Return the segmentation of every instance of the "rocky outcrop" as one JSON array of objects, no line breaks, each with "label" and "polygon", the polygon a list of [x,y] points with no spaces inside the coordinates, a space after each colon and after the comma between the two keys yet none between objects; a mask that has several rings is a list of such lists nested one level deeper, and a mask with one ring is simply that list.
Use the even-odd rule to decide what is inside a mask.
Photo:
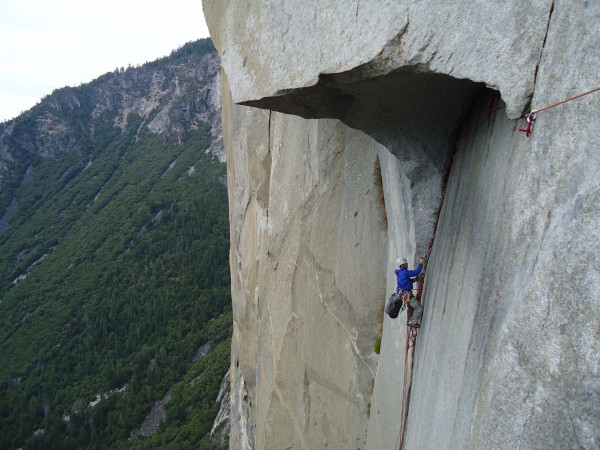
[{"label": "rocky outcrop", "polygon": [[424,295],[425,313],[417,344],[405,448],[592,448],[600,445],[599,313],[600,265],[597,224],[600,218],[598,137],[600,92],[540,113],[531,138],[516,130],[525,123],[517,118],[531,107],[538,109],[598,86],[600,6],[591,2],[567,5],[550,1],[489,3],[389,2],[304,2],[266,3],[204,0],[205,16],[222,60],[224,140],[228,154],[234,332],[232,347],[231,448],[394,448],[399,442],[406,326],[403,318],[384,320],[380,355],[372,351],[385,298],[395,287],[392,262],[399,256],[416,257],[435,234]]},{"label": "rocky outcrop", "polygon": [[230,412],[231,408],[230,395],[231,392],[230,387],[230,379],[231,381],[230,371],[227,371],[221,383],[218,395],[216,401],[220,406],[212,427],[210,433],[211,437],[221,445],[226,445],[229,439],[230,425]]},{"label": "rocky outcrop", "polygon": [[165,407],[170,402],[171,398],[170,392],[163,398],[155,403],[151,411],[146,417],[139,428],[133,430],[130,434],[129,440],[132,440],[140,436],[151,436],[156,432],[161,424],[165,421],[166,417]]},{"label": "rocky outcrop", "polygon": [[110,124],[124,131],[133,117],[139,117],[141,121],[140,127],[147,127],[152,133],[181,140],[191,130],[208,125],[214,138],[208,151],[223,163],[225,155],[221,145],[220,94],[220,63],[212,45],[209,40],[187,44],[167,57],[135,68],[121,69],[105,74],[89,83],[75,88],[68,87],[56,90],[30,110],[13,120],[0,124],[0,183],[8,174],[25,171],[29,159],[38,157],[47,158],[57,157],[62,154],[78,154],[83,165],[88,164],[92,152],[90,142]]}]

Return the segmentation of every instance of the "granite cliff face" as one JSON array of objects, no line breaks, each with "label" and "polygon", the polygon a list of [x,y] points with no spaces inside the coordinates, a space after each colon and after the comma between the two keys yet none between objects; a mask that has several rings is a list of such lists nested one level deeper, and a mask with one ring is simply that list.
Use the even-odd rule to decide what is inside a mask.
[{"label": "granite cliff face", "polygon": [[[593,2],[455,2],[446,6],[434,1],[406,2],[315,1],[274,3],[203,0],[204,12],[223,65],[223,133],[228,156],[234,332],[232,351],[231,448],[395,448],[399,444],[406,330],[403,317],[381,320],[385,298],[395,287],[393,260],[403,255],[415,260],[435,234],[424,294],[425,317],[417,341],[404,448],[593,448],[600,445],[600,259],[599,92],[540,113],[531,138],[519,132],[523,114],[599,86],[600,4]],[[381,354],[372,350],[382,326]]]}]

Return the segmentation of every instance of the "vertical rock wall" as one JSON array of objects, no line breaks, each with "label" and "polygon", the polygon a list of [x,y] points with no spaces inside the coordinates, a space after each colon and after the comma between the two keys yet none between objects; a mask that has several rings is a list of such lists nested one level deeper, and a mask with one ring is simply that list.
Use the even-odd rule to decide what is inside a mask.
[{"label": "vertical rock wall", "polygon": [[224,105],[225,128],[236,132],[227,136],[232,232],[231,260],[233,292],[235,300],[232,356],[235,411],[231,435],[232,448],[322,448],[328,445],[339,448],[357,448],[364,446],[376,364],[373,349],[385,294],[386,222],[381,186],[377,184],[378,152],[384,149],[364,133],[349,128],[336,120],[308,120],[273,112],[233,106],[227,100]]},{"label": "vertical rock wall", "polygon": [[[373,352],[385,296],[394,289],[393,260],[402,255],[412,258],[422,251],[432,233],[442,195],[444,176],[452,164],[427,275],[424,322],[418,337],[405,448],[593,448],[600,445],[600,313],[600,227],[599,92],[540,114],[530,139],[516,130],[525,122],[514,120],[526,107],[528,91],[535,109],[599,86],[600,5],[596,3],[506,2],[501,6],[455,4],[450,9],[429,3],[354,3],[353,16],[344,12],[349,2],[330,2],[325,9],[306,3],[264,4],[204,1],[207,20],[223,61],[223,122],[229,172],[232,286],[235,324],[232,351],[232,413],[231,448],[395,448],[399,438],[406,329],[403,318],[384,321],[380,356]],[[285,28],[291,47],[277,50],[266,46],[267,38]],[[317,26],[325,16],[331,23],[325,36],[305,32],[308,23]],[[460,20],[468,12],[481,20]],[[479,82],[499,88],[501,97]],[[267,109],[234,105],[234,100]],[[365,24],[377,24],[378,34]]]}]

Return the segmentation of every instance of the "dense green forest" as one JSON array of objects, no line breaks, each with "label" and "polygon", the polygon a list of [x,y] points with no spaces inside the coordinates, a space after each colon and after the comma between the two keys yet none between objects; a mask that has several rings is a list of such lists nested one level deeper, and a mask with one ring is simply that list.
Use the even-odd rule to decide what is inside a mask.
[{"label": "dense green forest", "polygon": [[[12,171],[22,176],[4,176],[3,210],[15,199],[9,221],[0,234],[0,449],[220,448],[208,435],[219,407],[215,402],[222,379],[228,368],[231,325],[231,307],[228,259],[228,217],[224,165],[205,153],[212,140],[209,124],[182,120],[177,139],[151,133],[145,125],[149,119],[130,112],[123,130],[110,119],[94,122],[93,132],[89,134],[92,92],[102,84],[100,79],[75,91],[80,103],[77,112],[59,110],[78,143],[77,150],[46,158],[24,148]],[[166,405],[166,419],[153,436],[130,439],[131,432],[139,427],[156,402],[169,393],[172,399]],[[19,131],[28,132],[47,107],[43,101],[36,111],[27,113],[13,125],[14,146],[20,145]],[[213,47],[202,40],[198,46],[183,49],[201,56]],[[210,349],[204,357],[194,358],[199,347],[207,343]]]}]

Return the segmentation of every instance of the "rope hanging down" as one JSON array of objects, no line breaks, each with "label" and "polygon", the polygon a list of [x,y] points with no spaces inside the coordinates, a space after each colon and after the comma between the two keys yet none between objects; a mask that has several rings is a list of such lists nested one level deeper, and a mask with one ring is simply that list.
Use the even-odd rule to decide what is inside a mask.
[{"label": "rope hanging down", "polygon": [[[397,441],[397,445],[398,450],[404,450],[407,428],[407,422],[409,410],[412,387],[412,376],[414,371],[415,361],[416,339],[416,329],[410,326],[407,331],[404,366],[402,400],[400,430]],[[428,265],[430,258],[440,216],[441,211],[447,191],[448,184],[455,158],[452,158],[444,180],[444,186],[433,228],[432,237],[429,243],[426,260]],[[419,275],[419,283],[417,291],[417,299],[423,302],[423,296],[427,266],[426,270]],[[408,369],[408,362],[409,348],[412,348],[410,372],[410,381],[407,383]]]},{"label": "rope hanging down", "polygon": [[[412,387],[412,380],[415,363],[415,354],[417,331],[416,327],[408,326],[407,331],[404,361],[403,386],[402,395],[401,418],[399,437],[397,441],[399,450],[404,450],[407,428],[407,423]],[[417,299],[423,303],[423,294],[425,279],[424,270],[418,277]],[[426,260],[428,261],[432,250],[433,238],[430,241]],[[408,368],[409,349],[411,349],[410,353],[411,357],[410,372]],[[442,195],[442,202],[445,195],[445,190]],[[434,236],[437,225],[437,220],[434,229]],[[410,318],[407,311],[407,319],[411,319]],[[410,379],[407,378],[410,374]]]},{"label": "rope hanging down", "polygon": [[526,136],[529,137],[532,131],[534,123],[537,117],[537,114],[541,112],[554,107],[576,99],[600,90],[600,86],[596,88],[580,94],[561,101],[536,110],[533,110],[526,116],[527,126],[526,128],[519,128],[519,131],[526,133]]}]

